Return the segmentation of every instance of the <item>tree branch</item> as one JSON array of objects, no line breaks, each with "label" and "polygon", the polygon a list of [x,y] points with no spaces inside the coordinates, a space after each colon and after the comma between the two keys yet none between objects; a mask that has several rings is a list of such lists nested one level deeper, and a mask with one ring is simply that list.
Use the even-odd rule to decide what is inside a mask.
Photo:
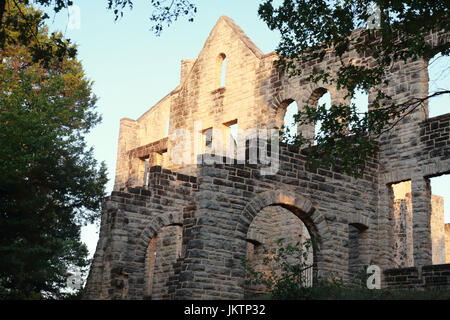
[{"label": "tree branch", "polygon": [[[431,98],[445,94],[450,94],[450,90],[443,90],[445,91],[440,91],[426,97],[422,98],[413,98],[406,102],[397,106],[401,107],[400,108],[400,113],[404,112],[406,110],[408,111],[402,115],[393,123],[386,129],[376,136],[377,138],[381,136],[383,134],[389,131],[394,127],[403,119],[408,115],[410,114],[420,106],[426,101]],[[386,109],[388,108],[387,106]]]}]

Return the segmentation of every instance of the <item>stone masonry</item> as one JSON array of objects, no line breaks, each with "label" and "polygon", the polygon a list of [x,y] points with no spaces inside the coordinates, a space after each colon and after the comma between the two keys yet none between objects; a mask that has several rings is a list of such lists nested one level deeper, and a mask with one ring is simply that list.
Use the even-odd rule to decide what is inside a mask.
[{"label": "stone masonry", "polygon": [[[86,299],[241,299],[249,293],[265,290],[249,283],[242,260],[247,259],[262,271],[263,248],[272,248],[278,238],[294,244],[310,239],[318,244],[306,261],[311,267],[313,280],[333,274],[350,283],[366,264],[378,264],[383,271],[382,286],[408,286],[403,280],[413,277],[422,284],[440,280],[439,286],[445,286],[449,278],[443,274],[448,267],[429,266],[435,263],[449,263],[450,227],[443,224],[442,200],[431,195],[429,178],[450,173],[450,113],[429,119],[427,104],[411,113],[379,139],[380,153],[367,160],[365,174],[357,179],[343,173],[338,167],[313,169],[309,167],[305,150],[297,151],[287,144],[278,149],[268,149],[253,137],[246,138],[244,159],[236,159],[238,154],[225,152],[223,147],[236,145],[235,131],[238,137],[253,130],[281,127],[287,106],[294,102],[301,108],[306,104],[315,105],[320,97],[329,91],[332,103],[345,102],[343,93],[327,83],[311,83],[306,80],[314,68],[336,72],[341,62],[331,50],[322,62],[301,63],[302,74],[290,78],[274,69],[275,53],[263,54],[230,18],[222,16],[212,30],[197,58],[182,61],[179,85],[137,120],[121,119],[114,191],[103,201],[100,235],[84,294]],[[398,102],[428,95],[427,61],[418,60],[393,65],[385,90]],[[277,171],[263,175],[266,163],[252,161],[252,154],[279,160]],[[356,65],[370,65],[374,60],[369,56],[360,56],[353,50],[342,58]],[[314,139],[314,124],[297,127],[306,136]],[[398,277],[393,268],[408,267],[408,277]],[[448,34],[431,34],[429,41],[448,40]],[[352,42],[363,36],[364,30],[358,29],[352,34]],[[369,92],[369,109],[374,96]]]}]

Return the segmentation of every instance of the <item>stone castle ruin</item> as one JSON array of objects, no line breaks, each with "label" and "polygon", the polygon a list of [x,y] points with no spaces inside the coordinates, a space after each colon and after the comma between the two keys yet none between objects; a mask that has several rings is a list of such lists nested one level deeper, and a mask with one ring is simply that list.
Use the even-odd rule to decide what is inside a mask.
[{"label": "stone castle ruin", "polygon": [[[85,290],[85,297],[92,299],[242,299],[249,293],[261,292],[265,289],[249,282],[241,259],[248,259],[255,269],[264,270],[264,250],[274,248],[278,240],[293,244],[312,239],[318,245],[307,257],[309,286],[320,276],[333,274],[350,283],[364,265],[377,264],[382,270],[382,286],[450,286],[450,235],[450,225],[444,225],[443,198],[431,195],[429,178],[450,173],[450,113],[429,119],[427,105],[413,112],[379,140],[380,150],[377,156],[368,160],[365,174],[358,180],[335,169],[313,169],[306,165],[306,155],[285,145],[271,151],[272,160],[277,160],[275,172],[261,174],[267,164],[251,160],[251,155],[262,155],[258,145],[249,138],[244,146],[245,158],[238,160],[238,135],[282,126],[287,107],[294,101],[301,109],[305,104],[316,105],[319,98],[328,92],[333,103],[346,102],[343,94],[334,87],[323,83],[311,83],[306,80],[314,68],[338,69],[340,61],[331,51],[322,62],[303,64],[301,76],[288,77],[278,72],[272,64],[278,58],[275,53],[263,54],[230,18],[222,16],[215,25],[197,59],[182,60],[180,84],[137,120],[121,119],[114,191],[103,202],[99,239]],[[428,94],[428,61],[419,60],[408,63],[397,63],[388,75],[389,84],[385,89],[396,102]],[[362,57],[352,50],[343,60],[362,65],[372,63],[371,57]],[[297,127],[304,135],[314,139],[314,124]],[[432,34],[429,41],[446,35]],[[357,39],[363,32],[357,29],[353,36]],[[374,97],[369,93],[369,106]]]}]

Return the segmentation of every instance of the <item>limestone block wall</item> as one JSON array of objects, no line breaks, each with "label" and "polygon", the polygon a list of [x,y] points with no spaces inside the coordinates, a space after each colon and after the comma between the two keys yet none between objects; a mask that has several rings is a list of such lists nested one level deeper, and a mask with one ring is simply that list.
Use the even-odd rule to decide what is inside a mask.
[{"label": "limestone block wall", "polygon": [[[275,53],[264,54],[257,48],[232,19],[222,16],[211,32],[197,59],[182,61],[180,85],[137,120],[137,145],[141,146],[163,138],[162,133],[170,104],[170,125],[166,168],[194,175],[197,156],[205,151],[196,143],[201,140],[202,133],[211,127],[216,131],[213,143],[224,147],[225,141],[219,141],[219,136],[226,140],[227,126],[231,123],[236,123],[242,135],[244,131],[252,129],[282,127],[286,107],[295,100],[301,109],[307,103],[314,105],[323,94],[330,91],[332,103],[344,102],[343,92],[338,91],[336,87],[325,83],[312,84],[307,80],[314,68],[325,69],[332,74],[337,72],[341,62],[331,50],[323,62],[310,61],[299,66],[303,71],[301,76],[291,78],[278,72],[272,64],[278,58]],[[355,51],[351,51],[343,60],[365,65],[371,62],[370,57],[360,57]],[[313,138],[314,124],[297,128],[306,136]],[[225,82],[222,87],[220,81],[222,71],[220,62],[226,57]],[[357,39],[363,30],[355,30],[353,37]],[[116,185],[123,185],[123,179],[121,175]],[[119,162],[126,160],[119,156],[118,167],[123,166]],[[211,153],[223,153],[213,149]],[[176,149],[182,144],[181,150]]]},{"label": "limestone block wall", "polygon": [[[230,124],[239,126],[238,138],[243,138],[242,130],[280,127],[287,107],[294,100],[301,109],[307,103],[313,106],[324,93],[330,92],[332,103],[345,102],[344,93],[328,83],[311,83],[307,80],[314,67],[336,73],[341,61],[330,50],[324,61],[299,62],[303,74],[292,78],[280,73],[272,66],[277,54],[263,54],[230,18],[221,17],[212,31],[197,59],[181,61],[181,84],[137,120],[121,119],[114,191],[103,203],[100,236],[85,292],[86,298],[105,299],[141,299],[145,297],[169,299],[241,299],[246,291],[246,273],[241,260],[251,252],[249,244],[268,244],[281,235],[294,242],[300,220],[309,235],[318,245],[312,256],[315,276],[337,275],[348,283],[365,264],[376,263],[384,270],[403,265],[414,265],[406,277],[398,278],[395,271],[384,273],[384,286],[414,278],[424,286],[430,282],[418,274],[428,271],[430,277],[444,276],[440,267],[422,268],[442,256],[443,244],[432,237],[442,218],[432,209],[437,200],[432,200],[429,178],[450,172],[450,114],[428,119],[427,104],[412,112],[393,128],[379,138],[380,153],[367,161],[366,172],[359,180],[346,175],[337,166],[313,169],[307,166],[305,150],[299,152],[283,145],[278,154],[272,153],[279,161],[279,170],[273,175],[261,175],[261,164],[249,163],[249,157],[258,144],[247,144],[245,163],[237,163],[233,154],[220,163],[206,164],[199,161],[211,156],[204,153],[224,154],[220,150],[220,133],[228,132]],[[413,97],[426,95],[428,91],[427,61],[396,63],[387,77],[389,83],[383,89],[399,104]],[[342,60],[358,65],[370,65],[374,60],[368,55],[360,56],[353,49]],[[399,198],[393,185],[410,180],[409,191]],[[213,128],[212,147],[208,151],[204,143],[206,130]],[[314,123],[297,129],[313,140]],[[352,43],[364,34],[360,28],[352,34]],[[292,220],[281,218],[288,211]],[[169,119],[169,133],[166,138],[167,119]],[[369,91],[369,106],[374,97]],[[257,247],[252,254],[261,255]]]},{"label": "limestone block wall", "polygon": [[[265,239],[263,228],[249,229],[253,219],[265,208],[275,205],[281,206],[301,219],[312,238],[320,239],[319,249],[312,254],[316,273],[324,275],[330,272],[336,273],[344,279],[350,279],[352,275],[353,250],[357,253],[358,260],[365,264],[369,262],[379,263],[383,258],[378,255],[379,249],[376,207],[379,184],[377,180],[378,167],[376,159],[368,164],[368,173],[361,179],[355,179],[335,170],[313,169],[306,166],[306,155],[292,151],[287,147],[282,147],[279,155],[280,169],[276,175],[261,176],[260,165],[246,164],[217,164],[199,166],[198,177],[191,177],[153,166],[148,189],[131,188],[125,192],[113,193],[105,208],[111,210],[102,220],[101,237],[87,289],[94,298],[143,298],[145,288],[145,255],[151,240],[163,226],[183,224],[183,232],[181,257],[174,263],[167,279],[164,297],[181,299],[242,298],[245,291],[245,272],[240,260],[247,256],[249,233],[252,239]],[[135,232],[132,238],[127,237],[128,232],[119,222],[128,219],[129,212],[148,212],[139,206],[153,209],[146,220],[140,217],[139,227],[142,232]],[[349,225],[368,227],[359,229],[361,236],[357,242],[353,242],[353,236]],[[138,245],[142,248],[127,256],[127,245]],[[122,209],[119,215],[114,202],[118,202]],[[125,204],[138,206],[131,208]],[[353,249],[355,244],[360,248]]]},{"label": "limestone block wall", "polygon": [[[242,130],[253,128],[256,122],[254,114],[259,113],[259,108],[255,103],[255,71],[259,65],[262,52],[247,38],[239,27],[230,19],[226,17],[221,17],[211,32],[203,48],[194,63],[182,86],[174,99],[171,110],[171,119],[173,118],[173,130],[181,132],[188,131],[189,137],[184,134],[174,135],[170,142],[169,150],[182,139],[191,149],[189,160],[190,164],[194,163],[201,150],[194,150],[194,136],[209,128],[213,128],[219,132],[224,130],[225,124],[237,119],[238,128]],[[220,87],[221,69],[221,64],[217,62],[226,56],[225,85]],[[177,159],[171,157],[173,168],[179,170],[187,165],[175,163]]]},{"label": "limestone block wall", "polygon": [[[156,298],[169,298],[172,278],[175,274],[173,263],[181,256],[180,247],[181,247],[179,226],[189,226],[192,222],[190,215],[195,206],[193,196],[197,189],[197,178],[175,173],[157,166],[150,169],[149,185],[145,187],[128,188],[121,191],[115,191],[103,201],[100,236],[83,296],[88,299],[142,299],[154,293]],[[152,267],[150,267],[148,252],[153,251],[148,246],[155,246],[157,255]],[[153,289],[149,292],[148,288],[153,285]],[[148,281],[153,274],[153,281]],[[158,240],[151,242],[154,238]],[[153,272],[148,271],[153,268]]]},{"label": "limestone block wall", "polygon": [[184,233],[189,232],[190,238],[184,237],[187,255],[182,259],[186,269],[180,272],[180,279],[183,279],[183,289],[177,291],[177,297],[196,299],[207,299],[211,298],[236,299],[242,298],[244,294],[245,274],[241,261],[247,254],[247,234],[254,217],[267,206],[280,205],[297,215],[307,227],[312,238],[321,239],[320,248],[314,252],[315,270],[325,276],[331,272],[340,275],[344,279],[349,279],[348,253],[348,224],[356,224],[370,226],[365,232],[364,242],[365,253],[364,262],[377,261],[376,238],[376,218],[375,209],[377,184],[376,179],[377,166],[375,162],[369,165],[369,172],[363,179],[355,180],[340,173],[319,169],[310,171],[305,168],[306,156],[282,148],[280,156],[282,169],[274,176],[263,176],[259,174],[259,166],[250,164],[201,166],[198,177],[199,189],[196,196],[197,204],[195,230],[202,230],[195,234],[193,229],[185,228]]},{"label": "limestone block wall", "polygon": [[361,276],[365,269],[365,267],[372,263],[374,261],[367,261],[365,249],[366,243],[366,238],[365,230],[362,230],[353,224],[349,224],[348,227],[348,261],[349,283],[359,285],[362,277]]},{"label": "limestone block wall", "polygon": [[114,190],[118,190],[127,186],[130,174],[129,158],[127,152],[139,146],[137,138],[138,126],[137,122],[134,120],[126,118],[120,120],[120,125],[118,147],[117,159],[116,168],[116,174],[115,179]]},{"label": "limestone block wall", "polygon": [[167,119],[169,120],[170,113],[171,99],[172,93],[170,93],[161,100],[148,111],[136,120],[139,124],[139,129],[137,133],[137,138],[139,142],[139,146],[145,145],[159,140],[167,137],[170,131],[170,122],[168,127]]},{"label": "limestone block wall", "polygon": [[[385,263],[385,269],[393,265],[393,254],[395,250],[395,239],[391,227],[392,223],[389,212],[395,211],[390,205],[394,200],[394,192],[390,190],[392,183],[411,180],[411,204],[413,220],[413,245],[414,265],[429,265],[433,264],[432,235],[432,198],[429,177],[438,176],[450,172],[450,140],[448,128],[449,127],[450,113],[421,121],[408,123],[411,119],[405,120],[406,124],[412,127],[408,130],[402,126],[390,133],[390,138],[381,139],[381,143],[385,144],[386,152],[380,154],[380,160],[388,166],[392,166],[397,163],[399,168],[388,172],[380,171],[380,180],[381,186],[379,196],[378,208],[381,225],[385,227],[380,230],[380,250],[384,251]],[[398,147],[394,145],[404,143],[409,146],[403,155],[397,154],[397,150],[401,150],[407,146]],[[404,134],[398,135],[404,129]]]},{"label": "limestone block wall", "polygon": [[[350,278],[348,260],[349,224],[363,225],[368,227],[365,234],[361,259],[365,262],[377,260],[376,213],[375,209],[377,185],[376,177],[377,167],[376,162],[369,163],[369,172],[361,179],[356,180],[341,173],[320,169],[307,169],[305,155],[291,151],[283,146],[280,152],[280,170],[276,175],[264,176],[260,175],[260,165],[246,164],[200,166],[198,177],[188,176],[157,167],[151,168],[150,185],[145,188],[129,188],[123,192],[114,192],[105,202],[100,237],[86,289],[86,297],[98,299],[133,299],[145,297],[148,286],[146,261],[152,240],[165,226],[183,225],[181,256],[170,267],[163,291],[153,297],[184,299],[188,298],[199,299],[217,298],[224,299],[238,299],[244,297],[246,276],[241,259],[247,257],[249,227],[254,217],[265,208],[276,205],[290,211],[290,217],[302,221],[311,237],[320,241],[319,249],[313,252],[313,258],[315,274],[327,275],[330,271],[346,279]],[[295,237],[297,234],[287,234],[291,227],[285,219],[274,218],[274,225],[282,232],[272,231],[276,236]]]},{"label": "limestone block wall", "polygon": [[[428,114],[427,107],[417,109],[406,117],[391,130],[387,131],[380,139],[380,180],[383,186],[380,190],[379,213],[383,225],[386,229],[380,233],[380,237],[384,242],[380,248],[386,258],[383,268],[388,268],[393,265],[393,256],[395,239],[392,235],[389,203],[393,200],[389,190],[391,183],[397,183],[407,180],[411,180],[412,209],[415,214],[412,215],[412,224],[422,231],[417,234],[430,234],[430,223],[427,214],[431,210],[430,203],[430,191],[429,184],[424,179],[416,154],[418,150],[419,138],[418,134],[420,130],[419,123],[425,120]],[[419,61],[405,63],[399,62],[392,68],[392,72],[386,77],[390,84],[384,89],[396,103],[405,102],[411,95],[422,96],[428,93],[427,61]],[[414,264],[431,264],[431,240],[426,237],[414,236],[413,241]]]},{"label": "limestone block wall", "polygon": [[157,233],[155,246],[146,257],[146,264],[151,264],[150,266],[146,266],[147,272],[147,276],[146,281],[149,295],[152,300],[163,299],[169,298],[169,285],[168,287],[169,278],[175,274],[174,265],[181,256],[182,234],[182,226],[177,226],[173,225],[164,227]]},{"label": "limestone block wall", "polygon": [[151,158],[151,165],[160,165],[165,164],[170,167],[167,161],[167,134],[166,130],[170,129],[170,123],[166,122],[169,120],[171,95],[169,94],[156,105],[137,120],[126,119],[121,119],[119,134],[119,139],[114,190],[118,191],[122,188],[130,186],[143,185],[143,180],[145,163],[142,161],[146,158]]}]

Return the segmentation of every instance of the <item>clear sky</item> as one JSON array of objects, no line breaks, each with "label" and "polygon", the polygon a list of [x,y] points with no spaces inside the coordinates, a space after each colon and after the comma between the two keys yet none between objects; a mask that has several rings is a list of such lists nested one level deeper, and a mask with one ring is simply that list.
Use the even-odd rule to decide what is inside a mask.
[{"label": "clear sky", "polygon": [[[103,122],[94,129],[87,137],[88,143],[94,147],[96,158],[100,161],[106,161],[110,180],[107,186],[107,194],[112,191],[116,161],[117,145],[120,119],[124,117],[136,119],[178,85],[180,77],[180,62],[184,59],[196,58],[201,50],[211,30],[221,15],[226,15],[234,20],[265,54],[275,50],[280,35],[272,31],[258,18],[257,11],[260,0],[192,0],[198,5],[198,12],[193,23],[182,21],[177,22],[163,32],[158,38],[149,30],[151,25],[149,19],[152,10],[149,1],[135,0],[133,11],[126,10],[123,18],[115,23],[113,12],[107,9],[107,0],[78,0],[74,2],[80,9],[79,29],[68,27],[67,11],[58,14],[49,20],[50,30],[60,29],[69,38],[78,45],[78,56],[82,63],[87,77],[94,81],[93,90],[99,98],[98,111],[103,115]],[[446,197],[446,222],[450,222],[450,175],[440,182],[433,181],[433,193]],[[82,229],[82,238],[87,244],[92,255],[98,238],[97,226],[87,226]],[[439,100],[436,107],[431,107],[430,116],[447,112],[450,101],[448,96]],[[440,77],[439,85],[448,84],[450,79]],[[442,70],[437,62],[436,75]],[[448,64],[448,59],[442,61]]]}]

